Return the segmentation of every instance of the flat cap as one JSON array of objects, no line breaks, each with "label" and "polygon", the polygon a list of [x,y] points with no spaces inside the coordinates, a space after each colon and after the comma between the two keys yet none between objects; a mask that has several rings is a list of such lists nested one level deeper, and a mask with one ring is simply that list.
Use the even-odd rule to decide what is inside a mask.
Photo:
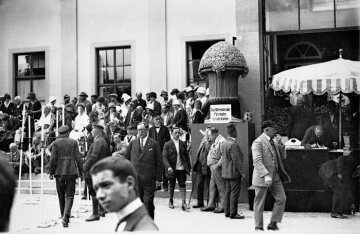
[{"label": "flat cap", "polygon": [[82,92],[78,95],[80,96],[84,96],[88,97],[87,93],[86,92]]},{"label": "flat cap", "polygon": [[58,133],[61,134],[65,134],[69,132],[69,127],[67,125],[63,125],[65,126],[61,126],[58,130]]}]

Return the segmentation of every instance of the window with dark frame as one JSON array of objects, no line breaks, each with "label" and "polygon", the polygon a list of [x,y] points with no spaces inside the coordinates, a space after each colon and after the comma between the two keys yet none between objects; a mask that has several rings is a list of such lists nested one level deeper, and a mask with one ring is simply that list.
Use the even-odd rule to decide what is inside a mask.
[{"label": "window with dark frame", "polygon": [[101,48],[97,49],[97,66],[98,94],[101,96],[108,97],[112,93],[118,94],[119,102],[123,93],[131,94],[131,49],[130,45],[125,47],[121,47]]},{"label": "window with dark frame", "polygon": [[45,98],[44,94],[45,90],[43,88],[45,77],[45,53],[43,50],[42,52],[20,53],[14,55],[15,73],[14,71],[15,77],[15,95],[20,95],[18,96],[25,97],[30,92],[35,92],[39,100]]},{"label": "window with dark frame", "polygon": [[221,39],[217,40],[211,40],[201,41],[187,42],[186,44],[186,48],[187,70],[187,85],[190,85],[206,87],[208,86],[206,79],[200,77],[198,73],[199,64],[202,57],[206,50],[212,46],[214,44],[220,41],[224,41],[224,39]]}]

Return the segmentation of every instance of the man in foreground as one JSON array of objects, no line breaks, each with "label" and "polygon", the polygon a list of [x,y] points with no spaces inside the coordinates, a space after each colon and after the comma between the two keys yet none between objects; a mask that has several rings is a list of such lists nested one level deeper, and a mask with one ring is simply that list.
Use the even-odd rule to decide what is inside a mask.
[{"label": "man in foreground", "polygon": [[91,172],[93,184],[97,199],[102,207],[109,212],[115,212],[119,220],[115,230],[120,232],[123,231],[159,231],[156,225],[148,214],[146,209],[139,198],[137,188],[137,174],[135,169],[131,162],[126,159],[120,158],[108,157],[98,162],[92,167]]},{"label": "man in foreground", "polygon": [[16,184],[13,171],[8,162],[0,159],[0,232],[7,232],[9,227],[10,215],[13,202],[14,198]]},{"label": "man in foreground", "polygon": [[83,171],[82,166],[82,162],[81,160],[77,142],[69,137],[69,127],[65,125],[60,127],[58,131],[60,135],[59,138],[52,143],[52,148],[50,162],[50,179],[56,179],[56,185],[62,219],[63,227],[68,227],[68,225],[74,198],[76,183],[76,178],[82,175]]},{"label": "man in foreground", "polygon": [[255,230],[259,230],[263,231],[263,214],[267,191],[269,189],[275,200],[274,206],[272,212],[271,221],[267,228],[269,230],[279,230],[277,223],[281,222],[286,202],[286,196],[284,191],[283,182],[291,182],[290,177],[286,174],[281,160],[286,158],[285,152],[285,148],[278,139],[275,143],[273,139],[276,133],[275,129],[276,125],[273,121],[264,121],[262,128],[263,132],[253,143],[251,148],[252,150],[254,170],[253,172],[252,183],[255,188],[254,208],[255,226]]}]

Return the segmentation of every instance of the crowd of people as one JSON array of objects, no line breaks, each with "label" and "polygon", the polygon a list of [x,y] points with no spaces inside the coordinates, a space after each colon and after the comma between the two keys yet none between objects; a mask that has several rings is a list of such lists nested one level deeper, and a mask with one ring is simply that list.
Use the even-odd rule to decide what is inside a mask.
[{"label": "crowd of people", "polygon": [[[92,198],[92,214],[86,221],[90,222],[98,220],[109,212],[115,212],[120,220],[115,229],[120,231],[151,230],[159,230],[154,222],[155,216],[154,195],[156,191],[162,189],[169,193],[169,208],[174,209],[174,193],[177,180],[181,198],[181,209],[188,212],[190,208],[186,201],[186,181],[191,172],[196,173],[197,202],[192,208],[199,208],[203,212],[224,213],[225,217],[232,219],[245,219],[244,215],[238,212],[238,201],[245,172],[244,158],[238,143],[236,125],[228,123],[225,136],[221,135],[217,127],[209,126],[202,132],[203,138],[197,149],[191,149],[191,123],[203,123],[207,117],[202,110],[207,101],[208,91],[202,87],[194,87],[190,86],[181,91],[174,89],[168,94],[166,90],[161,91],[159,100],[154,92],[147,93],[144,101],[141,91],[133,98],[125,93],[120,97],[116,94],[110,94],[108,99],[92,95],[89,101],[86,92],[81,92],[78,98],[65,95],[59,106],[55,97],[50,97],[47,105],[42,105],[33,92],[29,93],[27,97],[29,101],[26,106],[20,97],[15,97],[12,104],[10,94],[6,94],[1,99],[0,111],[1,127],[0,132],[1,150],[9,151],[9,162],[18,176],[25,172],[36,173],[47,172],[51,180],[55,178],[63,226],[68,228],[75,191],[76,178],[80,177],[85,180],[84,200],[87,192]],[[286,158],[285,148],[276,132],[276,123],[266,120],[262,124],[262,133],[252,144],[253,168],[252,183],[255,188],[254,210],[255,230],[264,231],[263,214],[267,191],[273,195],[275,202],[268,230],[279,230],[277,223],[281,222],[285,207],[286,199],[283,184],[291,181],[281,161]],[[307,124],[295,119],[290,127],[289,136],[304,137],[303,143],[313,147],[322,145],[321,137],[326,124],[312,126],[311,118],[307,116]],[[331,217],[338,218],[346,217],[342,214],[345,205],[338,203]],[[296,114],[311,115],[307,112],[294,109],[293,117],[298,118]],[[331,128],[336,115],[329,111]],[[194,164],[190,162],[190,153],[194,153]],[[209,191],[207,204],[204,191]],[[328,104],[331,111],[332,103]]]}]

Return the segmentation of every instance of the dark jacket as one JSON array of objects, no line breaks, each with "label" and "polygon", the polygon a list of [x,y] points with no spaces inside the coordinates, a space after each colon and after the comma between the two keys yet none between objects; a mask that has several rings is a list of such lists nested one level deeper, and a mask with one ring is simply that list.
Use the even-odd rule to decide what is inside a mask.
[{"label": "dark jacket", "polygon": [[126,150],[125,157],[132,162],[138,173],[139,182],[142,186],[146,186],[146,185],[155,187],[155,181],[162,181],[162,159],[159,144],[152,138],[148,137],[142,151],[140,147],[140,139],[138,138],[130,142]]},{"label": "dark jacket", "polygon": [[142,106],[145,111],[146,105],[146,101],[142,99],[136,99],[132,102],[137,106],[135,107],[140,106]]},{"label": "dark jacket", "polygon": [[[176,170],[177,156],[177,152],[176,147],[173,140],[169,140],[164,146],[163,153],[163,162],[165,167],[165,171],[167,171],[167,169],[171,167],[174,170]],[[187,174],[189,174],[191,166],[189,156],[187,151],[186,144],[182,141],[179,140],[179,151],[181,162]]]},{"label": "dark jacket", "polygon": [[10,115],[14,115],[15,107],[14,103],[10,102],[7,108],[5,105],[5,103],[2,103],[0,106],[0,111],[3,111],[1,112],[6,113]]},{"label": "dark jacket", "polygon": [[205,119],[205,115],[202,111],[198,109],[198,111],[197,109],[194,115],[193,123],[204,123]]},{"label": "dark jacket", "polygon": [[240,148],[237,144],[234,139],[230,138],[228,138],[226,142],[223,145],[223,151],[222,172],[222,178],[227,179],[233,179],[238,178],[242,176],[244,176],[245,171],[244,170],[244,159]]},{"label": "dark jacket", "polygon": [[158,132],[157,134],[156,127],[154,126],[149,129],[149,137],[150,137],[159,143],[161,152],[162,152],[165,144],[167,142],[171,139],[170,136],[169,130],[166,126],[162,125],[161,125],[159,130],[159,134]]},{"label": "dark jacket", "polygon": [[30,116],[34,119],[38,119],[36,120],[40,119],[42,113],[41,112],[42,105],[41,105],[40,101],[36,100],[34,103],[30,102],[29,102],[27,110],[30,111],[39,111],[35,113],[31,113]]},{"label": "dark jacket", "polygon": [[91,178],[90,171],[91,167],[98,161],[108,156],[108,145],[104,137],[103,136],[99,136],[94,139],[94,141],[91,145],[86,157],[83,167],[84,167],[85,175],[87,178]]},{"label": "dark jacket", "polygon": [[328,139],[325,133],[319,139],[316,135],[315,132],[316,125],[314,126],[312,126],[307,129],[303,138],[301,142],[301,146],[302,145],[306,147],[310,147],[310,145],[317,143],[320,145],[324,145],[328,147],[330,146]]},{"label": "dark jacket", "polygon": [[[157,231],[159,230],[155,223],[154,222],[148,214],[146,209],[143,205],[136,210],[125,218],[124,221],[126,221],[126,225],[124,229],[125,230],[119,230],[119,232],[126,231],[126,232],[143,231]],[[117,232],[120,224],[120,222],[119,222],[116,227],[115,232]]]},{"label": "dark jacket", "polygon": [[207,165],[207,156],[210,150],[211,145],[210,142],[205,139],[204,138],[200,144],[200,145],[196,155],[195,162],[193,167],[193,171],[198,171],[199,165],[200,164],[201,168],[201,172],[204,176],[205,175],[210,173],[209,168]]},{"label": "dark jacket", "polygon": [[172,125],[176,125],[174,126],[181,128],[185,131],[188,131],[187,120],[187,115],[184,109],[183,110],[182,108],[178,110],[174,116],[173,120]]},{"label": "dark jacket", "polygon": [[78,145],[77,141],[72,139],[67,136],[62,136],[55,140],[52,144],[52,148],[50,162],[50,174],[57,176],[67,176],[78,175],[78,173],[82,174],[83,172],[82,162],[80,156]]},{"label": "dark jacket", "polygon": [[135,109],[133,115],[131,119],[131,113],[129,110],[128,112],[125,119],[124,124],[126,129],[129,125],[133,125],[142,121],[142,116],[139,110],[137,109]]},{"label": "dark jacket", "polygon": [[155,100],[153,104],[154,104],[154,108],[153,113],[155,115],[161,115],[162,111],[160,110],[162,110],[161,105],[158,101]]}]

